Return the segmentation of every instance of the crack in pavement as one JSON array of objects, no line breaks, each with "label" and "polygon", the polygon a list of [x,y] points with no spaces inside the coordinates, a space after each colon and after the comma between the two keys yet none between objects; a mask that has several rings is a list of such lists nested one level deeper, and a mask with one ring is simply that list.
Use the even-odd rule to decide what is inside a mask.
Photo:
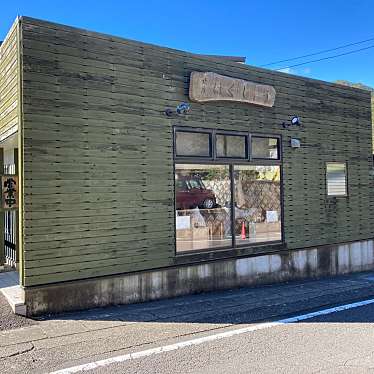
[{"label": "crack in pavement", "polygon": [[33,351],[35,348],[34,344],[31,342],[30,342],[25,343],[31,346],[31,347],[13,353],[5,356],[0,356],[0,360],[5,360],[11,357],[14,357],[19,356],[26,353]]}]

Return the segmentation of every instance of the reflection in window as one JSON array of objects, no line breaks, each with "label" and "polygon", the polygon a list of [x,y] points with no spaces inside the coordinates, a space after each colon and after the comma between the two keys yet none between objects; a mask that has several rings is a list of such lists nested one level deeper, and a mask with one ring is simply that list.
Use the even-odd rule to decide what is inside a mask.
[{"label": "reflection in window", "polygon": [[251,150],[253,158],[264,159],[279,159],[278,144],[278,139],[276,138],[258,137],[252,136],[251,141]]},{"label": "reflection in window", "polygon": [[224,158],[224,157],[231,158],[247,158],[246,143],[246,136],[237,136],[217,134],[216,137],[216,147],[217,157]]},{"label": "reflection in window", "polygon": [[281,241],[281,210],[280,187],[280,166],[264,166],[234,165],[234,203],[235,209],[234,213],[235,219],[234,225],[236,245],[241,245],[260,242],[277,241]]},{"label": "reflection in window", "polygon": [[195,165],[175,164],[176,194],[176,235],[177,251],[184,251],[232,246],[231,223],[231,188],[229,167],[224,165]]},{"label": "reflection in window", "polygon": [[207,133],[189,132],[181,131],[177,131],[175,136],[176,148],[176,155],[179,156],[209,157],[211,156],[211,134]]},{"label": "reflection in window", "polygon": [[[249,245],[282,241],[281,175],[280,156],[280,138],[263,135],[253,135],[249,133],[201,129],[175,128],[175,181],[176,215],[176,242],[177,252],[223,248],[232,248]],[[332,177],[335,181],[343,179],[335,173]],[[204,158],[210,160],[205,163]]]}]

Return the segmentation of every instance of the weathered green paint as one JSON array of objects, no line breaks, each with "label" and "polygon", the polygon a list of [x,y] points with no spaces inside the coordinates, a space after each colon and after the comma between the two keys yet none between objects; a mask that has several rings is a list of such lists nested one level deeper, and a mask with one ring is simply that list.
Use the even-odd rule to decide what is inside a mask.
[{"label": "weathered green paint", "polygon": [[[18,131],[21,120],[21,108],[20,104],[21,94],[21,77],[20,54],[20,24],[18,18],[12,26],[0,47],[0,141],[2,141],[11,135]],[[4,214],[2,210],[0,226],[0,252],[4,253]],[[3,156],[2,154],[0,164],[3,169]],[[16,168],[18,171],[18,158],[16,158],[17,165]],[[0,263],[3,261],[0,257]],[[22,268],[22,262],[19,267]],[[22,214],[20,209],[19,215]]]},{"label": "weathered green paint", "polygon": [[18,86],[19,66],[18,52],[19,46],[18,30],[19,24],[17,20],[13,25],[0,47],[0,136],[2,140],[6,133],[17,127],[18,123],[18,106],[19,84]]},{"label": "weathered green paint", "polygon": [[[201,56],[22,17],[22,117],[24,210],[23,219],[24,257],[24,285],[29,286],[165,267],[185,263],[347,242],[373,237],[373,186],[369,174],[372,165],[371,152],[370,94],[361,90],[247,66],[228,61]],[[210,254],[175,257],[174,235],[174,197],[172,131],[174,125],[275,134],[282,135],[284,196],[284,245],[254,247]],[[191,103],[191,112],[184,117],[166,118],[164,110],[188,100],[189,75],[193,71],[210,71],[227,76],[273,86],[277,93],[274,107],[269,108],[239,103]],[[344,161],[348,166],[348,198],[326,198],[325,179],[325,162]],[[280,124],[296,114],[302,119],[303,127],[283,129]],[[301,138],[302,148],[290,149],[290,137]]]}]

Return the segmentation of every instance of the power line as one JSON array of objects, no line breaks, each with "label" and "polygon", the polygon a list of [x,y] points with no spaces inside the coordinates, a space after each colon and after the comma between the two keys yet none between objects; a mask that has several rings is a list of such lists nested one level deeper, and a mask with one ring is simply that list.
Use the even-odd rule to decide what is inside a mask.
[{"label": "power line", "polygon": [[357,42],[344,45],[330,49],[323,50],[318,52],[308,54],[292,58],[281,60],[276,61],[262,65],[260,65],[260,67],[264,67],[277,64],[280,63],[291,61],[299,59],[313,56],[325,53],[334,51],[352,46],[365,43],[374,40],[374,38],[370,38],[365,40]]},{"label": "power line", "polygon": [[291,65],[277,69],[275,70],[281,70],[285,69],[299,66],[321,61],[335,58],[355,53],[373,48],[374,48],[374,44],[370,46],[366,47],[351,51],[343,53],[336,55],[326,57],[314,60],[312,60],[296,64]]}]

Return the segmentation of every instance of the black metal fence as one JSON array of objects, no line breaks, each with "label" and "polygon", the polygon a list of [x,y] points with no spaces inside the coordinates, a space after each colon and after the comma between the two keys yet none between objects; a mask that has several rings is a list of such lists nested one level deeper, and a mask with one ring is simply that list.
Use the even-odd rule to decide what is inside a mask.
[{"label": "black metal fence", "polygon": [[[17,210],[9,210],[4,212],[4,244],[5,260],[5,264],[15,268],[18,260],[17,257]],[[4,164],[4,174],[15,174],[15,164]]]}]

